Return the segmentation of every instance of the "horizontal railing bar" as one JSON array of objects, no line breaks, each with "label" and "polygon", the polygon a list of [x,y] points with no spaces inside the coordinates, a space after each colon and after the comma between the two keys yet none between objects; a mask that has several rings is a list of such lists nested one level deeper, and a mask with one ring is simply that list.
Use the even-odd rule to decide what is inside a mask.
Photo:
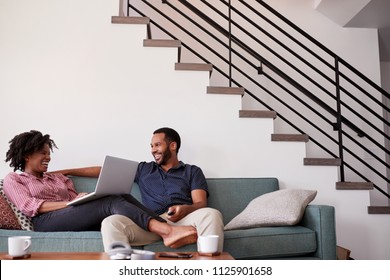
[{"label": "horizontal railing bar", "polygon": [[[335,85],[335,81],[330,78],[321,71],[319,69],[292,50],[274,36],[272,35],[259,25],[257,24],[247,16],[245,15],[240,11],[236,8],[232,6],[232,10],[234,11],[248,22],[253,26],[275,42],[293,55],[308,66],[318,74],[332,84]],[[235,23],[236,26],[249,35],[250,33],[246,30],[244,29],[240,26]],[[248,4],[242,1],[241,2],[249,8],[254,9],[248,5]],[[222,0],[219,1],[223,2],[226,6],[229,3],[226,3]],[[252,35],[252,37],[256,38],[256,42],[260,40]],[[257,14],[259,14],[258,10],[257,12],[256,10]],[[307,47],[303,45],[303,47],[307,48]]]},{"label": "horizontal railing bar", "polygon": [[[279,58],[289,66],[291,67],[304,77],[317,86],[326,93],[333,98],[335,98],[336,97],[332,95],[326,90],[321,86],[319,86],[316,82],[309,78],[305,74],[298,70],[289,63],[280,57],[280,55],[276,55],[274,51],[267,48],[268,50]],[[390,139],[390,136],[386,135],[383,131],[372,125],[372,123],[368,122],[368,120],[359,114],[359,113],[343,102],[341,101],[344,106],[348,108],[351,112],[353,112],[363,120],[374,129],[385,137],[389,139]],[[233,21],[234,24],[249,36],[260,44],[263,45],[263,43],[261,42],[246,30],[245,30],[240,26],[239,26]],[[357,98],[350,96],[354,99],[376,116],[383,120],[385,123],[389,123],[383,119],[377,114],[360,101],[355,99]],[[300,87],[301,92],[303,88],[304,87]],[[323,107],[322,105],[319,106]]]},{"label": "horizontal railing bar", "polygon": [[[380,134],[390,140],[390,136],[386,134],[381,130],[368,121],[367,118],[365,118],[359,114],[356,110],[354,110],[349,106],[343,102],[341,103],[352,112],[353,112]],[[376,117],[378,118],[386,124],[389,125],[389,122],[388,122],[383,118],[376,113],[366,105],[356,98],[356,97],[349,95],[352,98],[370,112]],[[261,42],[246,30],[245,30],[240,26],[238,26],[236,22],[233,21],[234,24],[249,36],[257,42],[262,45],[264,44]],[[234,11],[236,12],[242,17],[256,27],[262,30],[262,29],[247,17],[233,7]],[[335,97],[322,87],[318,87],[321,89],[329,95],[335,98]],[[307,78],[305,74],[300,73],[303,77]],[[250,8],[254,9],[252,7],[248,7],[248,4],[244,4],[249,8]],[[340,87],[344,92],[346,91],[344,88]],[[225,5],[228,4],[221,0]],[[222,17],[224,15],[219,12],[219,13]],[[289,66],[292,66],[288,63],[285,63]],[[271,53],[275,54],[272,50]],[[310,78],[309,81],[313,82]],[[314,84],[318,85],[314,82]],[[376,99],[374,100],[378,102]],[[275,41],[278,42],[279,44],[279,41]],[[291,49],[286,48],[289,50]],[[280,59],[280,56],[276,56],[279,57]],[[383,104],[380,105],[384,106]],[[388,108],[385,109],[389,110]]]},{"label": "horizontal railing bar", "polygon": [[[357,175],[361,177],[361,178],[367,182],[371,182],[371,180],[365,176],[363,175],[357,170],[352,166],[349,164],[345,162],[345,166],[347,167]],[[390,198],[390,194],[389,194],[384,191],[378,186],[375,184],[373,184],[374,188],[384,195],[388,198]]]},{"label": "horizontal railing bar", "polygon": [[[328,67],[334,71],[335,67],[329,63],[301,42],[295,38],[290,34],[288,32],[281,28],[269,19],[257,11],[254,7],[250,6],[242,0],[239,0],[240,2],[259,16],[265,21],[269,24],[288,38],[310,54],[321,62]],[[331,57],[332,55],[328,53]],[[300,33],[302,32],[297,31]]]},{"label": "horizontal railing bar", "polygon": [[[336,57],[336,54],[329,49],[327,48],[301,29],[296,25],[267,4],[262,0],[256,0],[256,2],[263,6],[268,10],[279,18],[292,28],[325,52],[326,53],[332,57]],[[273,23],[268,19],[267,18],[267,22],[276,28],[280,31],[284,33],[284,35],[288,37],[296,43],[306,50],[307,48],[295,38],[279,27],[276,27],[277,25]],[[330,67],[333,70],[335,70],[335,67],[325,61],[322,60],[322,59],[318,59],[320,60],[326,65]],[[239,0],[240,2],[244,4],[244,0]],[[313,51],[307,51],[310,53],[313,55]],[[253,10],[255,11],[254,7]],[[265,19],[264,17],[261,18]]]},{"label": "horizontal railing bar", "polygon": [[[327,90],[317,82],[315,81],[298,68],[284,58],[276,52],[270,48],[260,41],[246,30],[239,26],[233,21],[232,22],[250,37],[260,44],[270,52],[278,58],[288,66],[290,67],[303,77],[316,86],[324,92],[330,97],[335,99],[334,95],[333,95]],[[263,62],[262,60],[259,61]]]},{"label": "horizontal railing bar", "polygon": [[[312,99],[323,108],[337,118],[337,112],[319,98],[314,95],[305,88],[300,84],[296,82],[283,72],[267,60],[257,53],[255,52],[235,36],[231,36],[232,40],[238,45],[251,55],[263,63],[274,72],[278,74],[292,85],[298,89],[303,93]],[[222,27],[213,21],[207,16],[198,9],[186,1],[178,0],[191,10],[212,26],[221,32],[224,36],[229,36],[228,32]],[[343,116],[342,120],[346,125],[358,133],[359,136],[365,136],[363,131]],[[304,73],[286,61],[277,54],[271,50],[276,56],[277,56],[295,70],[299,72],[301,75],[310,80]]]},{"label": "horizontal railing bar", "polygon": [[[263,60],[263,64],[265,65],[272,70],[272,71],[280,76],[303,93],[308,96],[315,102],[329,113],[333,115],[336,119],[338,115],[336,111],[319,98],[312,95],[311,94],[307,89],[302,86],[297,82],[291,78],[289,76],[279,69],[274,67],[271,63],[265,62]],[[367,135],[359,128],[353,123],[344,117],[342,115],[341,120],[342,122],[356,132],[359,136],[363,136],[367,137]]]},{"label": "horizontal railing bar", "polygon": [[[347,67],[347,68],[353,72],[371,86],[385,96],[385,97],[390,98],[390,94],[384,90],[379,86],[360,72],[347,62],[343,59],[339,57],[333,52],[301,29],[296,25],[289,20],[274,9],[263,1],[264,0],[256,0],[256,2],[263,6],[268,10],[272,12],[275,15],[307,39],[323,50],[325,52],[334,58],[338,57],[340,63]],[[240,0],[238,1],[242,2],[244,1]]]},{"label": "horizontal railing bar", "polygon": [[[390,112],[390,109],[384,103],[380,101],[375,98],[369,93],[355,82],[353,81],[348,77],[345,74],[341,73],[340,72],[340,76],[344,78],[347,81],[361,92],[368,97],[378,105],[380,106],[387,111]],[[346,90],[344,90],[342,91],[346,92]]]},{"label": "horizontal railing bar", "polygon": [[[381,116],[372,109],[365,103],[345,89],[344,87],[340,86],[340,89],[348,96],[373,115],[386,125],[390,126],[390,125],[389,121],[388,121]],[[357,114],[361,119],[365,119],[365,118],[356,112],[356,116]],[[355,112],[357,110],[352,110],[352,112]],[[368,121],[367,119],[366,122]]]},{"label": "horizontal railing bar", "polygon": [[[364,75],[352,66],[347,62],[341,58],[339,56],[339,61],[346,67],[353,72],[371,86],[376,90],[380,92],[383,96],[389,99],[390,99],[390,94]],[[355,85],[355,86],[365,93],[370,96],[370,94],[356,84]],[[349,81],[349,78],[347,76],[343,75],[343,78],[348,79]]]},{"label": "horizontal railing bar", "polygon": [[[286,74],[275,67],[271,67],[272,70],[286,80],[295,87],[304,93],[315,101],[320,106],[324,108],[335,117],[337,116],[337,112],[320,99],[316,97],[299,84],[293,80],[289,78]],[[197,14],[204,20],[218,30],[222,31],[223,35],[228,35],[228,32],[223,28],[217,24],[216,24],[208,17],[192,5],[185,1],[179,1],[184,3],[184,4]],[[344,123],[359,134],[359,136],[366,136],[362,130],[354,125],[353,123],[342,117],[342,122]],[[265,63],[265,59],[261,59],[258,55],[250,51],[254,57]],[[232,38],[236,44],[239,40],[234,36]],[[373,143],[377,142],[371,138],[370,138]],[[244,49],[246,50],[249,48],[245,45]],[[269,68],[271,64],[266,63]],[[342,104],[347,107],[349,105]],[[300,73],[304,76],[306,74]],[[354,111],[351,107],[350,110]],[[252,38],[256,40],[256,38]],[[364,119],[366,118],[361,118]]]},{"label": "horizontal railing bar", "polygon": [[320,114],[311,106],[300,98],[295,94],[280,83],[277,81],[271,76],[270,76],[265,71],[263,75],[265,76],[271,81],[286,92],[297,100],[306,107],[308,108],[314,113],[319,114],[317,115],[321,118],[330,125],[331,125],[334,123],[331,121],[321,114]]},{"label": "horizontal railing bar", "polygon": [[[390,168],[390,165],[376,155],[362,144],[360,143],[355,139],[348,134],[344,132],[343,131],[343,135],[347,137],[348,138],[362,149],[369,154],[383,165],[387,168]],[[388,154],[389,154],[389,151],[385,152]]]}]

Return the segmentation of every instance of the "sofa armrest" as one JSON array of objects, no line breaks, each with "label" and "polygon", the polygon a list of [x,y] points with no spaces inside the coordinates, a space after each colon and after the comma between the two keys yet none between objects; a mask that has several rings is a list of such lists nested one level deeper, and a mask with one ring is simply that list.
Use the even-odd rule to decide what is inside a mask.
[{"label": "sofa armrest", "polygon": [[333,206],[323,205],[307,205],[304,215],[299,225],[312,229],[316,232],[317,242],[317,249],[313,256],[323,259],[336,259],[336,242],[335,219],[335,210]]}]

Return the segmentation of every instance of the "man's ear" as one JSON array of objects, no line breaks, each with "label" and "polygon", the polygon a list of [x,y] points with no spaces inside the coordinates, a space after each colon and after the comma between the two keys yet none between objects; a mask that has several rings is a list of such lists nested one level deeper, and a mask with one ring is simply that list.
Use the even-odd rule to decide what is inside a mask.
[{"label": "man's ear", "polygon": [[170,145],[169,144],[171,150],[177,151],[177,143],[175,142],[171,142]]}]

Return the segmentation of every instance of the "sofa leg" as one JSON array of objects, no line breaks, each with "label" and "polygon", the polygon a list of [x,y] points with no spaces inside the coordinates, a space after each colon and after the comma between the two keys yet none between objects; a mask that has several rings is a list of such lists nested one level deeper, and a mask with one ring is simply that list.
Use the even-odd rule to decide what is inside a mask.
[{"label": "sofa leg", "polygon": [[340,246],[337,246],[337,260],[351,260],[350,255],[351,251],[348,249],[344,248]]}]

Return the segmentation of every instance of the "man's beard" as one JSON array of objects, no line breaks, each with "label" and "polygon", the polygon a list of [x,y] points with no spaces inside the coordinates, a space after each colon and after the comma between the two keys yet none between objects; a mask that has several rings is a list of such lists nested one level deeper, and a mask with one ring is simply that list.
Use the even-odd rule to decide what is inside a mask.
[{"label": "man's beard", "polygon": [[171,153],[169,149],[165,150],[162,154],[162,156],[159,164],[157,161],[157,163],[159,166],[164,165],[166,164],[171,157],[172,154]]}]

